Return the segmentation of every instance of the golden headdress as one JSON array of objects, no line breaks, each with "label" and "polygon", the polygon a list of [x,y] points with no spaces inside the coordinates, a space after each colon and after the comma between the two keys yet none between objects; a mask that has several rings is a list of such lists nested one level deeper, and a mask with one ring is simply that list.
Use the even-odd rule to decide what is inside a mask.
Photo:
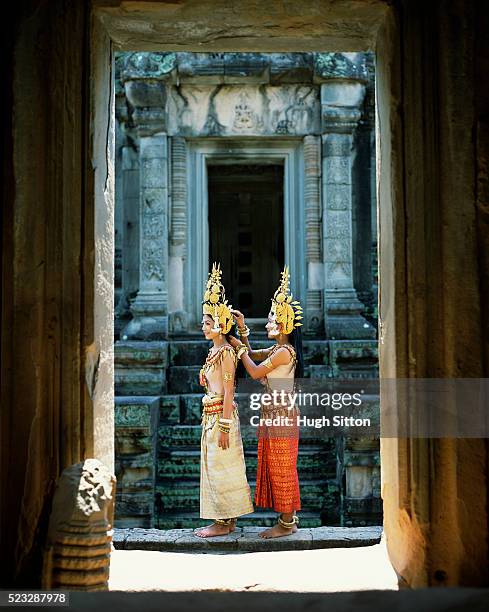
[{"label": "golden headdress", "polygon": [[288,266],[285,266],[283,272],[281,272],[281,279],[279,287],[275,292],[272,301],[271,313],[275,315],[276,324],[283,323],[283,333],[290,334],[294,328],[303,325],[300,321],[302,318],[302,308],[299,301],[294,301],[289,287],[290,277]]},{"label": "golden headdress", "polygon": [[[202,304],[203,304],[203,314],[211,316],[214,320],[214,326],[213,331],[220,331],[226,335],[230,330],[234,321],[230,310],[232,306],[228,304],[225,295],[225,289],[221,282],[221,278],[222,272],[219,264],[214,263],[207,282]],[[219,327],[222,323],[222,329]]]}]

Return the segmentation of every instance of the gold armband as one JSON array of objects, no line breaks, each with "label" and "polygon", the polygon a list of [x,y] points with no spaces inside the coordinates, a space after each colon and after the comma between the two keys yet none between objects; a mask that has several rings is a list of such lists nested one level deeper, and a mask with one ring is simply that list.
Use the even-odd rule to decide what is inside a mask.
[{"label": "gold armband", "polygon": [[244,353],[248,353],[248,349],[245,345],[241,345],[237,350],[237,358],[240,359]]},{"label": "gold armband", "polygon": [[274,368],[274,365],[273,365],[270,357],[269,357],[263,361],[262,364],[263,365],[268,369],[270,369],[270,370]]},{"label": "gold armband", "polygon": [[229,372],[224,372],[223,376],[223,380],[224,382],[228,382],[232,381],[234,377],[233,373]]}]

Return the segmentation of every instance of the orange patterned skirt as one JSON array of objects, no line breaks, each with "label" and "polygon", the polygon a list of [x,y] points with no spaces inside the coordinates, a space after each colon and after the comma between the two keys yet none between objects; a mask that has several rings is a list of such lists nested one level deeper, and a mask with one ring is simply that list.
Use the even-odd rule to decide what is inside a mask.
[{"label": "orange patterned skirt", "polygon": [[297,468],[298,446],[299,441],[298,428],[294,427],[284,436],[284,428],[275,428],[276,435],[274,435],[274,427],[266,428],[262,427],[259,434],[258,447],[258,462],[255,495],[255,504],[260,507],[271,508],[276,512],[289,513],[301,510],[299,483]]}]

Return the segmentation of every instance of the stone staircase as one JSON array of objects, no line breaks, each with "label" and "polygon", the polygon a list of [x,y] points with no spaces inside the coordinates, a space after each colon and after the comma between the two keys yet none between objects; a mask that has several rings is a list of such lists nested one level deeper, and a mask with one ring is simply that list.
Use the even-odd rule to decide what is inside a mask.
[{"label": "stone staircase", "polygon": [[[165,342],[117,342],[116,347],[116,404],[115,408],[117,497],[116,504],[116,526],[121,528],[138,527],[169,529],[194,527],[206,522],[199,519],[200,427],[202,389],[198,382],[198,373],[208,351],[209,343],[199,338],[182,337]],[[298,464],[302,499],[301,526],[345,525],[342,509],[345,505],[343,472],[337,468],[343,464],[344,442],[334,438],[319,440],[301,434]],[[344,341],[341,346],[325,340],[311,340],[304,343],[306,376],[317,378],[341,376],[346,364],[350,364],[349,372],[370,378],[376,367],[376,353],[372,342],[364,341]],[[256,428],[244,425],[242,431],[248,478],[253,495],[257,467]],[[240,525],[263,526],[274,524],[276,513],[259,510],[240,519]],[[236,394],[241,415],[248,409],[247,394]],[[254,333],[253,344],[257,348],[270,345],[265,337]],[[362,524],[378,524],[379,507],[370,507],[373,522],[363,520]],[[366,513],[363,505],[360,512]]]}]

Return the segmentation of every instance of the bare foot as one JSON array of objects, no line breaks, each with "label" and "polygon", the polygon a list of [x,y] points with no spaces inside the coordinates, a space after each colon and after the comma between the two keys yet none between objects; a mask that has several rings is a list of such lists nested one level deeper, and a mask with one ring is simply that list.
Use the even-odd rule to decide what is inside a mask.
[{"label": "bare foot", "polygon": [[260,537],[266,539],[281,537],[290,535],[298,531],[297,525],[295,525],[290,529],[285,528],[278,524],[264,531],[259,534]]},{"label": "bare foot", "polygon": [[195,536],[204,538],[211,537],[228,535],[228,534],[235,529],[230,525],[221,525],[214,523],[206,527],[193,532]]}]

